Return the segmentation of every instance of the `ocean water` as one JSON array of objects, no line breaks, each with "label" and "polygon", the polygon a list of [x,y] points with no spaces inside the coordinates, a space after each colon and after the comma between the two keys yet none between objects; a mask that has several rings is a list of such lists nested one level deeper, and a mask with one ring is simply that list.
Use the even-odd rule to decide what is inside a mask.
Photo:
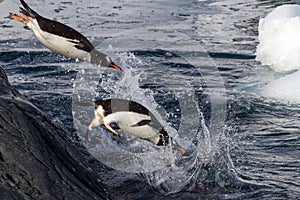
[{"label": "ocean water", "polygon": [[115,138],[102,128],[96,128],[92,135],[92,146],[88,146],[92,156],[107,166],[99,173],[99,177],[109,188],[111,195],[118,199],[300,199],[300,170],[299,103],[286,99],[274,99],[261,96],[260,89],[271,81],[281,76],[270,68],[259,63],[254,56],[258,42],[258,21],[278,5],[298,2],[288,1],[243,1],[239,0],[221,1],[173,1],[92,1],[88,0],[74,1],[29,1],[29,5],[41,15],[60,21],[76,29],[89,38],[96,47],[113,58],[124,68],[123,72],[95,67],[87,63],[78,62],[60,57],[46,49],[40,44],[30,31],[18,22],[8,19],[9,12],[18,12],[19,2],[4,0],[0,2],[0,64],[7,72],[10,82],[25,96],[59,125],[66,129],[67,134],[77,142],[81,140],[93,115],[93,99],[114,97],[134,100],[149,108],[178,142],[188,150],[187,154],[183,155],[168,148],[158,148],[121,132],[121,138]]}]

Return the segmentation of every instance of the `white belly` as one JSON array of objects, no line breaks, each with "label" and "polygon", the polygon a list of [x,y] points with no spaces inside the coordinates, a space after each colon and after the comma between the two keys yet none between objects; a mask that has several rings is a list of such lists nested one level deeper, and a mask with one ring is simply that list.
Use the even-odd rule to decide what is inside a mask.
[{"label": "white belly", "polygon": [[133,135],[140,138],[149,140],[156,144],[156,142],[157,144],[159,139],[158,134],[158,129],[155,129],[155,128],[148,125],[138,126],[136,126],[137,123],[143,120],[151,120],[151,117],[147,115],[136,113],[130,112],[126,112],[122,111],[124,112],[118,112],[111,114],[104,118],[104,121],[109,124],[109,123],[116,122],[120,129],[121,129],[129,134]]},{"label": "white belly", "polygon": [[70,42],[65,38],[52,34],[49,33],[37,28],[36,25],[35,25],[30,26],[30,27],[36,36],[37,38],[43,45],[51,50],[56,53],[69,58],[83,60],[90,61],[90,55],[89,53],[84,51],[77,48],[76,48],[74,43]]},{"label": "white belly", "polygon": [[149,125],[145,125],[137,127],[133,127],[126,125],[122,124],[118,124],[119,127],[126,132],[128,132],[130,134],[138,137],[144,139],[150,138],[155,136],[158,135],[156,130],[155,130],[151,127]]}]

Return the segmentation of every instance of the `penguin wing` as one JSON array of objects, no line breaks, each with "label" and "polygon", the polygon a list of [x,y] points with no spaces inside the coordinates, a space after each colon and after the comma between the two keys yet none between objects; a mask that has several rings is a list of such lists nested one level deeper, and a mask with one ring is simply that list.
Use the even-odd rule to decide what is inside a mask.
[{"label": "penguin wing", "polygon": [[90,52],[91,51],[93,47],[91,46],[89,42],[77,40],[78,39],[69,39],[68,41],[75,44],[74,46],[78,49],[83,50],[87,52]]},{"label": "penguin wing", "polygon": [[131,125],[131,127],[137,127],[141,126],[148,125],[151,123],[151,120],[145,119],[146,120],[142,120],[138,122],[135,124]]},{"label": "penguin wing", "polygon": [[158,126],[157,124],[152,121],[152,119],[145,119],[143,120],[142,120],[136,123],[137,124],[133,124],[129,127],[134,128],[140,128],[142,129],[147,127],[153,130],[154,132],[159,133],[160,133],[160,132],[163,128],[162,126]]}]

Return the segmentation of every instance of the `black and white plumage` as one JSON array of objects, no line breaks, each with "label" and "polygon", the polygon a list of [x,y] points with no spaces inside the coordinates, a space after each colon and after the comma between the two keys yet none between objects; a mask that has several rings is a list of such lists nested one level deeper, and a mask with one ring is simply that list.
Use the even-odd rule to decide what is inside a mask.
[{"label": "black and white plumage", "polygon": [[112,62],[111,58],[95,49],[88,39],[84,37],[81,33],[70,27],[59,22],[49,19],[43,17],[33,10],[26,4],[24,0],[20,0],[24,8],[20,7],[20,15],[12,13],[9,15],[14,19],[23,23],[29,27],[33,32],[39,41],[46,47],[58,54],[69,58],[83,60],[99,65],[107,67],[112,67],[118,70],[121,70],[121,68]]},{"label": "black and white plumage", "polygon": [[184,153],[187,151],[178,145],[176,141],[171,138],[170,137],[162,125],[150,111],[146,108],[140,104],[134,101],[119,99],[107,99],[105,100],[99,100],[95,102],[94,118],[90,124],[87,131],[85,139],[86,143],[88,142],[88,138],[92,128],[100,125],[104,125],[112,134],[119,135],[110,125],[111,123],[115,123],[120,129],[128,133],[137,137],[151,142],[156,145],[161,146],[167,146],[171,140],[172,144],[180,151]]}]

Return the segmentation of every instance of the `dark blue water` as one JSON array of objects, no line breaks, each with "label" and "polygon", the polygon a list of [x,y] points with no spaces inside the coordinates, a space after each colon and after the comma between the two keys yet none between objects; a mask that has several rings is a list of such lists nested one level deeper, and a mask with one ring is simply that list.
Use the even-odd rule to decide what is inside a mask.
[{"label": "dark blue water", "polygon": [[[181,187],[179,181],[188,180],[182,178],[178,171],[159,171],[145,174],[124,172],[107,167],[99,175],[108,186],[112,194],[118,199],[299,199],[300,195],[300,143],[299,132],[300,106],[296,103],[292,104],[259,96],[255,91],[258,86],[265,84],[255,77],[256,69],[262,67],[253,57],[257,43],[257,21],[275,6],[294,2],[286,1],[163,1],[125,2],[121,1],[97,2],[87,0],[67,2],[41,1],[29,1],[30,5],[45,16],[54,18],[75,28],[88,37],[97,47],[124,65],[126,73],[119,74],[111,70],[103,70],[99,79],[103,84],[98,87],[99,97],[112,95],[114,87],[112,79],[119,85],[127,86],[119,96],[136,98],[149,107],[151,103],[147,97],[148,93],[155,101],[156,106],[160,106],[167,112],[160,118],[166,120],[167,125],[175,130],[179,130],[183,119],[189,119],[190,127],[198,130],[188,155],[193,155],[192,151],[199,142],[201,147],[210,149],[205,160],[197,158],[191,167],[184,171],[190,178],[188,183]],[[58,124],[66,129],[67,133],[75,142],[79,139],[75,128],[72,113],[72,99],[78,72],[89,65],[60,57],[50,52],[40,44],[29,30],[24,29],[22,25],[7,18],[9,12],[16,12],[20,4],[16,1],[5,1],[0,1],[0,64],[8,74],[10,82],[26,97]],[[186,112],[182,102],[183,93],[191,90],[197,107]],[[136,142],[130,138],[126,141],[116,141],[115,144],[131,149],[129,141]],[[194,156],[179,158],[179,162],[190,162]],[[198,123],[196,119],[201,113],[205,124]],[[169,180],[173,177],[178,183],[178,188]],[[131,83],[139,88],[142,94],[133,92],[138,90],[130,85]],[[203,136],[207,127],[210,140]],[[164,175],[167,180],[157,183]],[[90,114],[84,116],[88,122]],[[206,149],[202,149],[198,152],[203,153]]]}]

